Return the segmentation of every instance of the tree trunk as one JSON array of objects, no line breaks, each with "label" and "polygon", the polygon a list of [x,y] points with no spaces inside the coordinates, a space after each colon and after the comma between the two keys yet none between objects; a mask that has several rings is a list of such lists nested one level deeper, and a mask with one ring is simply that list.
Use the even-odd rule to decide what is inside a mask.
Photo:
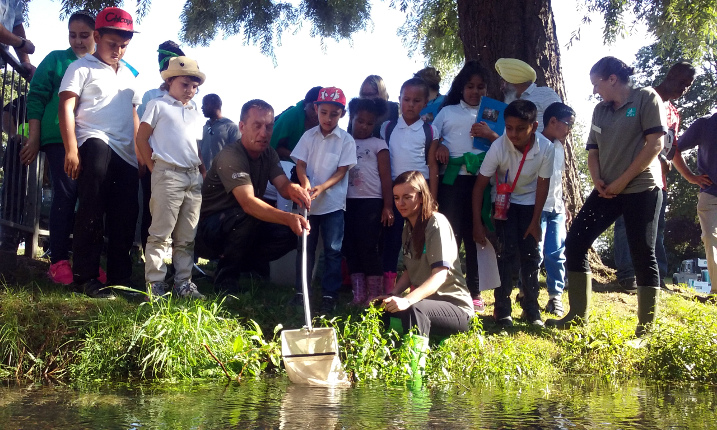
[{"label": "tree trunk", "polygon": [[[494,63],[500,58],[516,58],[525,61],[535,69],[537,76],[536,85],[552,87],[563,100],[567,100],[562,74],[558,44],[550,0],[458,0],[459,34],[464,46],[466,60],[477,60],[491,73],[487,96],[498,99],[503,99],[500,89],[500,77],[495,70]],[[564,193],[567,206],[574,216],[584,202],[580,185],[580,180],[575,160],[574,151],[583,149],[574,147],[571,138],[565,148],[565,171],[563,179]],[[603,265],[597,253],[591,250],[590,259],[592,270],[599,280],[606,282],[612,275],[613,271]]]}]

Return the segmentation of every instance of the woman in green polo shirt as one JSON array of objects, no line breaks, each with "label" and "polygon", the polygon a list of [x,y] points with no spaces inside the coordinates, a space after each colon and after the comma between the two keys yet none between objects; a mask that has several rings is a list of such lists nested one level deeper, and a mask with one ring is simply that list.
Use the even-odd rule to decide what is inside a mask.
[{"label": "woman in green polo shirt", "polygon": [[[414,171],[408,171],[398,176],[393,183],[394,201],[398,210],[406,220],[403,232],[403,255],[406,268],[390,295],[380,297],[383,303],[386,321],[391,317],[400,318],[405,333],[415,326],[420,336],[427,337],[430,333],[448,335],[468,330],[470,321],[474,314],[472,299],[462,272],[455,237],[450,224],[444,216],[437,212],[437,206],[421,173]],[[406,295],[401,295],[412,286],[416,287]]]},{"label": "woman in green polo shirt", "polygon": [[634,70],[615,57],[605,57],[597,62],[590,71],[590,79],[594,90],[603,100],[595,107],[587,143],[589,171],[595,187],[573,222],[566,239],[566,266],[568,275],[570,312],[561,320],[548,320],[546,324],[565,328],[580,320],[586,323],[589,313],[591,286],[591,276],[587,253],[592,244],[620,215],[624,216],[629,247],[634,264],[638,289],[638,324],[635,334],[640,338],[655,320],[657,296],[659,291],[659,275],[655,251],[655,243],[659,214],[662,202],[660,165],[657,157],[663,146],[663,136],[667,130],[665,112],[661,98],[652,88],[633,88],[629,81]]},{"label": "woman in green polo shirt", "polygon": [[71,246],[70,235],[73,229],[76,200],[76,181],[66,175],[64,169],[65,152],[59,128],[58,113],[59,96],[58,91],[65,72],[70,64],[80,58],[95,51],[95,43],[93,37],[95,18],[93,14],[87,11],[82,10],[74,13],[69,17],[68,30],[70,48],[63,50],[53,51],[42,60],[33,77],[27,97],[27,114],[29,122],[29,137],[20,153],[21,163],[28,165],[33,162],[40,150],[44,151],[50,172],[53,194],[49,223],[51,264],[48,275],[53,282],[69,285],[73,279],[69,258]]}]

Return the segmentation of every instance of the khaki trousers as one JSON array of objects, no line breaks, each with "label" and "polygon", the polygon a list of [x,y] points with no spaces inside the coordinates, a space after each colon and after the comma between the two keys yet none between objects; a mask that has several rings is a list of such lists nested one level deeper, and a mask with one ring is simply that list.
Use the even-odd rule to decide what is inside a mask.
[{"label": "khaki trousers", "polygon": [[702,240],[704,245],[711,285],[711,294],[717,294],[717,196],[704,192],[699,192],[697,210],[702,232]]},{"label": "khaki trousers", "polygon": [[201,204],[201,194],[202,178],[198,168],[182,168],[157,160],[151,176],[151,189],[150,210],[152,217],[145,254],[145,279],[147,283],[164,282],[166,275],[166,267],[164,260],[170,246],[172,246],[172,260],[175,270],[175,286],[190,280],[194,261],[194,244]]}]

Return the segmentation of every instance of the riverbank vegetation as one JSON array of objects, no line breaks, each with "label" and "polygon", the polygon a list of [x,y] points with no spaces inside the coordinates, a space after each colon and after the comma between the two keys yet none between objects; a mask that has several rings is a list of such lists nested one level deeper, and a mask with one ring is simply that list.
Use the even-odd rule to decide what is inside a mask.
[{"label": "riverbank vegetation", "polygon": [[[283,373],[279,333],[282,328],[300,328],[303,324],[303,310],[287,306],[294,289],[246,279],[240,293],[197,301],[172,299],[150,303],[143,302],[143,295],[123,296],[111,301],[90,299],[44,281],[30,281],[0,287],[0,378],[35,380],[50,379],[73,383],[100,381],[216,379],[239,381],[263,375]],[[610,381],[641,376],[650,380],[717,383],[717,306],[700,302],[685,288],[674,294],[663,294],[660,300],[660,318],[651,335],[641,345],[634,341],[636,296],[601,288],[608,291],[595,293],[590,325],[566,331],[538,329],[519,322],[520,308],[514,307],[515,328],[501,332],[492,324],[492,293],[485,294],[488,304],[484,317],[477,317],[470,332],[443,339],[435,339],[428,357],[425,378],[428,385],[547,384],[565,376],[593,378]],[[332,319],[316,317],[315,324],[337,328],[342,362],[356,383],[378,380],[396,384],[410,378],[409,356],[400,346],[400,336],[382,328],[378,310],[342,307]],[[201,291],[211,294],[211,284],[207,280],[199,281]],[[548,299],[543,290],[541,304]]]}]

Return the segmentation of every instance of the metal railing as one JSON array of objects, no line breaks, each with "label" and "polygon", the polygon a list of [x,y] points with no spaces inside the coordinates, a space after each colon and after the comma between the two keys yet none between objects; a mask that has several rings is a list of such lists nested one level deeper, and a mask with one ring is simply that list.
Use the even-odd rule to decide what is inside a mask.
[{"label": "metal railing", "polygon": [[21,164],[19,153],[28,130],[26,118],[27,110],[26,104],[23,100],[29,89],[29,73],[8,50],[7,46],[0,45],[1,70],[3,79],[1,93],[3,103],[0,118],[2,126],[2,143],[4,147],[3,156],[0,198],[0,239],[4,251],[13,246],[16,252],[18,243],[24,240],[25,244],[24,255],[33,257],[37,255],[39,235],[48,236],[48,231],[40,229],[40,220],[44,164],[44,154],[40,152],[33,163],[28,166]]}]

